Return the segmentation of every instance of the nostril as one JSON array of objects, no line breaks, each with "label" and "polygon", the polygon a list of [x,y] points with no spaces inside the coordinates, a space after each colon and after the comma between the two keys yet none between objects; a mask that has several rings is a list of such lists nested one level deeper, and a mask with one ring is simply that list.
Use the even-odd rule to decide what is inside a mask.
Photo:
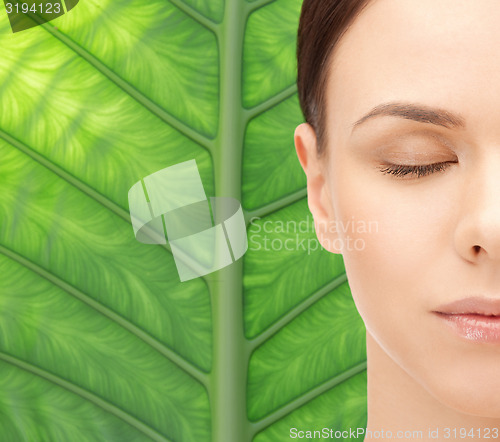
[{"label": "nostril", "polygon": [[477,255],[480,251],[481,247],[477,245],[476,245],[474,246],[473,247],[475,252]]}]

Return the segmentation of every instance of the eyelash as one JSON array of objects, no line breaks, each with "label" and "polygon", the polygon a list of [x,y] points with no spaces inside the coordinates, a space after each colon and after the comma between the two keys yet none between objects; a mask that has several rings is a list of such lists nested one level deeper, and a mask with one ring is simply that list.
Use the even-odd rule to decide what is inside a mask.
[{"label": "eyelash", "polygon": [[385,174],[389,174],[393,175],[397,177],[404,177],[408,175],[412,175],[418,178],[437,172],[441,172],[448,168],[451,164],[456,162],[442,162],[426,165],[417,165],[413,166],[403,165],[398,165],[394,164],[380,168],[381,172]]}]

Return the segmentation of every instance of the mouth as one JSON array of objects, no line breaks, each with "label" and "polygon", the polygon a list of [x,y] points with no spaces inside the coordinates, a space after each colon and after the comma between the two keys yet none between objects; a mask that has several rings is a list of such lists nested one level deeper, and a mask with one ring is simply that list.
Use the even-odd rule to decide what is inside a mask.
[{"label": "mouth", "polygon": [[439,307],[432,312],[435,314],[451,327],[453,331],[466,340],[475,342],[492,343],[500,344],[500,299],[484,298],[476,297],[462,299]]}]

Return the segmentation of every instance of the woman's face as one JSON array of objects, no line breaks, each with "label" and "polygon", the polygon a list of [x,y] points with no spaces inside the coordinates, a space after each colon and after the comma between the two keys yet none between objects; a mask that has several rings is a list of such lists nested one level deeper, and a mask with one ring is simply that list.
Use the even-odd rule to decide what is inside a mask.
[{"label": "woman's face", "polygon": [[[323,246],[334,252],[342,252],[354,299],[369,334],[386,353],[415,380],[440,401],[458,410],[483,416],[500,417],[500,403],[495,392],[500,391],[500,333],[494,319],[458,313],[500,313],[500,2],[496,0],[374,0],[365,9],[342,39],[333,56],[326,92],[326,156],[316,158],[315,139],[309,125],[300,125],[296,132],[297,151],[308,177],[309,202]],[[471,297],[488,298],[498,302],[485,306]],[[466,299],[455,306],[442,306]]]}]

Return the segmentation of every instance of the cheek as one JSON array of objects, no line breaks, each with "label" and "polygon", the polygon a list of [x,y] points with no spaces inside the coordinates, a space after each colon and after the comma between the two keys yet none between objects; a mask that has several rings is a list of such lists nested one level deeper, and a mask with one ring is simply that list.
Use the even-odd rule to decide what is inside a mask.
[{"label": "cheek", "polygon": [[344,248],[343,257],[354,299],[368,329],[391,325],[396,326],[399,317],[403,327],[417,317],[416,312],[426,311],[432,302],[432,288],[439,280],[439,264],[449,260],[453,251],[453,237],[452,220],[454,215],[449,205],[452,188],[443,178],[430,179],[425,182],[401,183],[375,170],[362,170],[355,174],[351,173],[354,167],[335,168],[330,185],[330,193],[337,221],[344,228],[337,230]]}]

